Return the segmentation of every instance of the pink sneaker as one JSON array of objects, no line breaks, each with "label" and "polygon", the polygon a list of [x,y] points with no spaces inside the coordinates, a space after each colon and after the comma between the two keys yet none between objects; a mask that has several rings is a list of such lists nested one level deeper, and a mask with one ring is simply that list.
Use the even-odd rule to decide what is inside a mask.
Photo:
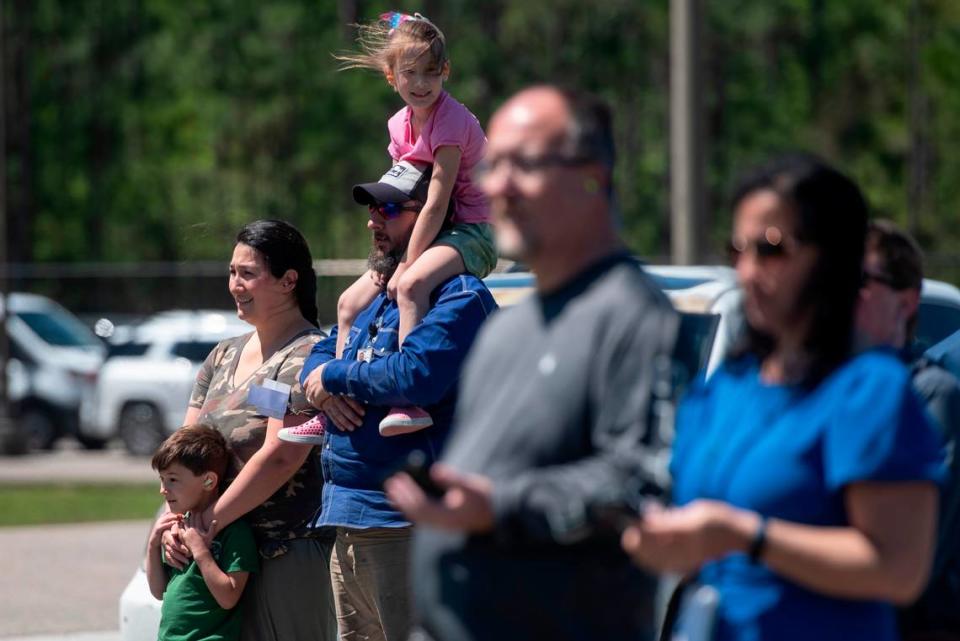
[{"label": "pink sneaker", "polygon": [[297,427],[281,429],[278,433],[278,438],[284,441],[307,444],[318,445],[322,444],[326,426],[326,417],[322,412]]},{"label": "pink sneaker", "polygon": [[429,414],[419,407],[407,407],[403,408],[392,408],[378,426],[381,435],[387,437],[411,433],[431,426],[433,422]]}]

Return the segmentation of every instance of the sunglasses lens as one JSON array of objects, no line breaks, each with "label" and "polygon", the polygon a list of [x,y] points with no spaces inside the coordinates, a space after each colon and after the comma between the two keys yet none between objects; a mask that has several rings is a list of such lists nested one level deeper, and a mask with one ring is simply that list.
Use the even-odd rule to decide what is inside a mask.
[{"label": "sunglasses lens", "polygon": [[383,217],[389,219],[398,215],[401,210],[401,206],[395,203],[386,203],[379,205],[369,205],[369,210],[372,212],[376,212]]},{"label": "sunglasses lens", "polygon": [[779,257],[784,254],[784,246],[780,243],[774,244],[764,240],[760,240],[755,245],[757,256],[761,258],[770,258]]},{"label": "sunglasses lens", "polygon": [[765,239],[761,239],[753,241],[746,241],[742,239],[737,239],[729,243],[727,248],[728,256],[732,264],[735,264],[741,255],[752,250],[756,253],[756,257],[760,259],[773,258],[785,256],[786,250],[782,243],[772,243]]}]

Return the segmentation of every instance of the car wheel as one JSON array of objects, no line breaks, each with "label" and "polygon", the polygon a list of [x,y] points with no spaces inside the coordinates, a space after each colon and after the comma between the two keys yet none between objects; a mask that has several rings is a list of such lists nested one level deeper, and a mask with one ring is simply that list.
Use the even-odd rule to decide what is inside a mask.
[{"label": "car wheel", "polygon": [[21,410],[19,418],[20,428],[26,439],[28,450],[50,450],[60,435],[58,426],[54,418],[50,413],[39,407],[28,407]]},{"label": "car wheel", "polygon": [[104,449],[108,441],[108,439],[93,437],[80,434],[76,435],[77,440],[84,449],[93,451]]},{"label": "car wheel", "polygon": [[119,435],[127,450],[131,454],[139,456],[152,455],[165,436],[161,417],[156,407],[149,403],[137,402],[125,406],[121,413],[119,423]]}]

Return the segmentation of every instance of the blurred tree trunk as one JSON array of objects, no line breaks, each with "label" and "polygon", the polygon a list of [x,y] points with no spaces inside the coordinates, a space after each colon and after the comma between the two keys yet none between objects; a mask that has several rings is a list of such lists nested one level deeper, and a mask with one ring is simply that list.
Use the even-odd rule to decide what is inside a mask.
[{"label": "blurred tree trunk", "polygon": [[920,221],[928,207],[928,196],[932,155],[932,150],[928,129],[932,115],[929,97],[923,85],[922,72],[922,54],[923,46],[929,36],[929,26],[926,19],[923,0],[911,0],[909,8],[908,54],[909,58],[908,89],[908,125],[910,145],[908,157],[907,214],[907,228],[915,237],[920,229]]},{"label": "blurred tree trunk", "polygon": [[338,0],[337,4],[338,8],[338,14],[340,25],[341,36],[345,42],[351,42],[354,38],[354,31],[352,25],[359,22],[361,9],[358,0]]},{"label": "blurred tree trunk", "polygon": [[32,260],[32,241],[34,214],[33,181],[34,158],[31,137],[31,106],[29,81],[30,39],[32,19],[32,0],[14,0],[8,3],[0,3],[5,12],[4,29],[4,65],[0,89],[4,103],[6,139],[7,259],[11,262],[28,262]]},{"label": "blurred tree trunk", "polygon": [[810,0],[809,10],[810,14],[810,37],[806,47],[805,55],[809,86],[809,93],[811,100],[811,116],[816,117],[819,113],[822,100],[823,82],[823,60],[826,54],[827,42],[827,36],[825,20],[825,0]]}]

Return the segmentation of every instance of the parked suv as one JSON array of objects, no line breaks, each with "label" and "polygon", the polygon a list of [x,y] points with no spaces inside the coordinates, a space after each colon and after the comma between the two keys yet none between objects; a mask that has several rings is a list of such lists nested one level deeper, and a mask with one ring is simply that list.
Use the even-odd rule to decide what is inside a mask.
[{"label": "parked suv", "polygon": [[233,312],[206,310],[202,311],[170,311],[157,314],[137,325],[116,328],[110,350],[110,355],[101,370],[97,385],[85,396],[81,409],[81,434],[86,438],[106,440],[118,436],[132,455],[151,455],[165,437],[180,427],[200,364],[219,341],[251,331],[252,327],[238,319]]},{"label": "parked suv", "polygon": [[[78,433],[79,411],[83,395],[93,388],[106,352],[104,344],[79,319],[51,299],[36,294],[10,293],[8,331],[10,356],[6,368],[9,395],[13,417],[31,449],[48,449],[60,436]],[[86,447],[95,448],[104,445],[102,440],[80,438]]]}]

